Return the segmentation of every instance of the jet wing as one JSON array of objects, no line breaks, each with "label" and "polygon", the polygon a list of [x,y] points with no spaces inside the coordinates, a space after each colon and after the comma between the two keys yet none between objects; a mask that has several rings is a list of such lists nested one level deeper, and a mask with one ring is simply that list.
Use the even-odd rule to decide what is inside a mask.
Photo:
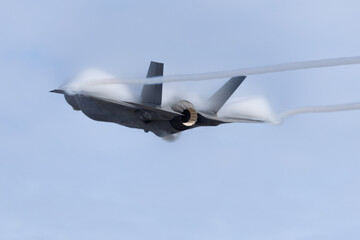
[{"label": "jet wing", "polygon": [[143,104],[132,102],[122,102],[129,105],[130,105],[139,109],[143,109],[156,112],[159,113],[164,114],[172,118],[178,116],[183,116],[183,114],[176,112],[169,108],[169,109],[161,107],[162,108],[150,106]]},{"label": "jet wing", "polygon": [[126,108],[129,110],[133,111],[137,111],[145,113],[150,113],[146,115],[148,119],[146,120],[170,120],[177,116],[183,116],[182,114],[174,111],[173,110],[164,108],[151,106],[144,104],[132,102],[120,101],[99,97],[90,96],[92,97],[90,98],[94,98],[101,101],[121,106]]},{"label": "jet wing", "polygon": [[[132,102],[123,101],[119,101],[111,99],[105,98],[99,96],[95,96],[79,94],[78,97],[84,97],[96,100],[96,101],[105,103],[112,104],[115,106],[113,107],[120,106],[134,112],[138,111],[142,112],[147,116],[147,120],[170,120],[177,116],[183,116],[182,114],[174,111],[170,108],[159,107],[151,106],[144,104]],[[50,92],[62,94],[66,95],[64,90],[59,89],[55,89],[51,91]],[[150,113],[148,114],[145,113]]]}]

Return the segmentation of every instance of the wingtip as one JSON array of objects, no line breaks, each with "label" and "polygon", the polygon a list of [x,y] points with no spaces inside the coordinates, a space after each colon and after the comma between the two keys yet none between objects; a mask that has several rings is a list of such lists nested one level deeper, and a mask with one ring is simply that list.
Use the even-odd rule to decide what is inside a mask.
[{"label": "wingtip", "polygon": [[49,92],[61,94],[65,94],[65,91],[63,90],[57,89],[53,89],[55,90],[52,90]]}]

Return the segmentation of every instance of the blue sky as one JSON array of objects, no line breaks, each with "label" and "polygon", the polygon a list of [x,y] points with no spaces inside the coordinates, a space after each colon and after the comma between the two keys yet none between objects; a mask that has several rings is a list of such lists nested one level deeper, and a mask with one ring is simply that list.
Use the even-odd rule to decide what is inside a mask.
[{"label": "blue sky", "polygon": [[[171,1],[0,1],[0,77],[2,85],[0,89],[1,115],[0,124],[0,239],[253,239],[358,239],[360,235],[360,185],[359,111],[302,115],[290,118],[282,126],[242,124],[225,125],[215,128],[200,128],[185,132],[176,143],[169,143],[152,135],[113,124],[92,121],[79,112],[73,112],[61,96],[48,93],[87,67],[97,67],[118,76],[144,77],[150,60],[165,62],[165,74],[205,72],[296,61],[360,55],[360,35],[358,30],[360,2],[354,0],[330,1],[231,1],[203,0],[175,2]],[[304,105],[334,104],[359,101],[360,67],[350,66],[269,74],[249,77],[237,91],[234,96],[264,95],[277,112]],[[211,95],[225,80],[178,84],[204,96]]]}]

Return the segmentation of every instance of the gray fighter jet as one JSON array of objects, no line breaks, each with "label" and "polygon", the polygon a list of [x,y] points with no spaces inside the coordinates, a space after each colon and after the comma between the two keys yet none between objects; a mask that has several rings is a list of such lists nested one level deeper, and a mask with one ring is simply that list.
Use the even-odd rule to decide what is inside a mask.
[{"label": "gray fighter jet", "polygon": [[[152,84],[146,84],[143,86],[139,102],[131,102],[100,98],[95,96],[80,94],[72,95],[63,90],[57,89],[51,91],[51,92],[63,94],[67,102],[72,106],[74,110],[80,110],[87,116],[93,120],[116,123],[128,127],[142,129],[146,132],[151,132],[160,137],[165,137],[186,130],[202,126],[216,126],[220,124],[238,122],[263,122],[262,120],[249,118],[230,118],[218,117],[217,113],[244,80],[247,76],[237,76],[230,79],[217,91],[209,98],[204,109],[199,109],[186,99],[181,100],[171,105],[162,105],[162,83]],[[164,63],[151,62],[147,75],[147,78],[163,76]]]}]

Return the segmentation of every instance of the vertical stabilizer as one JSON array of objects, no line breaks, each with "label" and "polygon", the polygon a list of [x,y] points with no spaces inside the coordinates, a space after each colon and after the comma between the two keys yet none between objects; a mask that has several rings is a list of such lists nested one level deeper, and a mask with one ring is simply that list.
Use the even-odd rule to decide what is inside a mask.
[{"label": "vertical stabilizer", "polygon": [[231,96],[239,86],[244,80],[247,76],[236,76],[238,77],[233,77],[227,82],[216,92],[209,98],[207,106],[208,106],[206,110],[213,113],[217,113],[225,103]]},{"label": "vertical stabilizer", "polygon": [[[160,84],[145,84],[143,87],[141,95],[141,102],[146,104],[153,105],[161,105],[162,97],[162,83],[158,83]],[[150,64],[147,75],[147,78],[162,76],[163,76],[164,63],[153,62],[153,60]]]}]

